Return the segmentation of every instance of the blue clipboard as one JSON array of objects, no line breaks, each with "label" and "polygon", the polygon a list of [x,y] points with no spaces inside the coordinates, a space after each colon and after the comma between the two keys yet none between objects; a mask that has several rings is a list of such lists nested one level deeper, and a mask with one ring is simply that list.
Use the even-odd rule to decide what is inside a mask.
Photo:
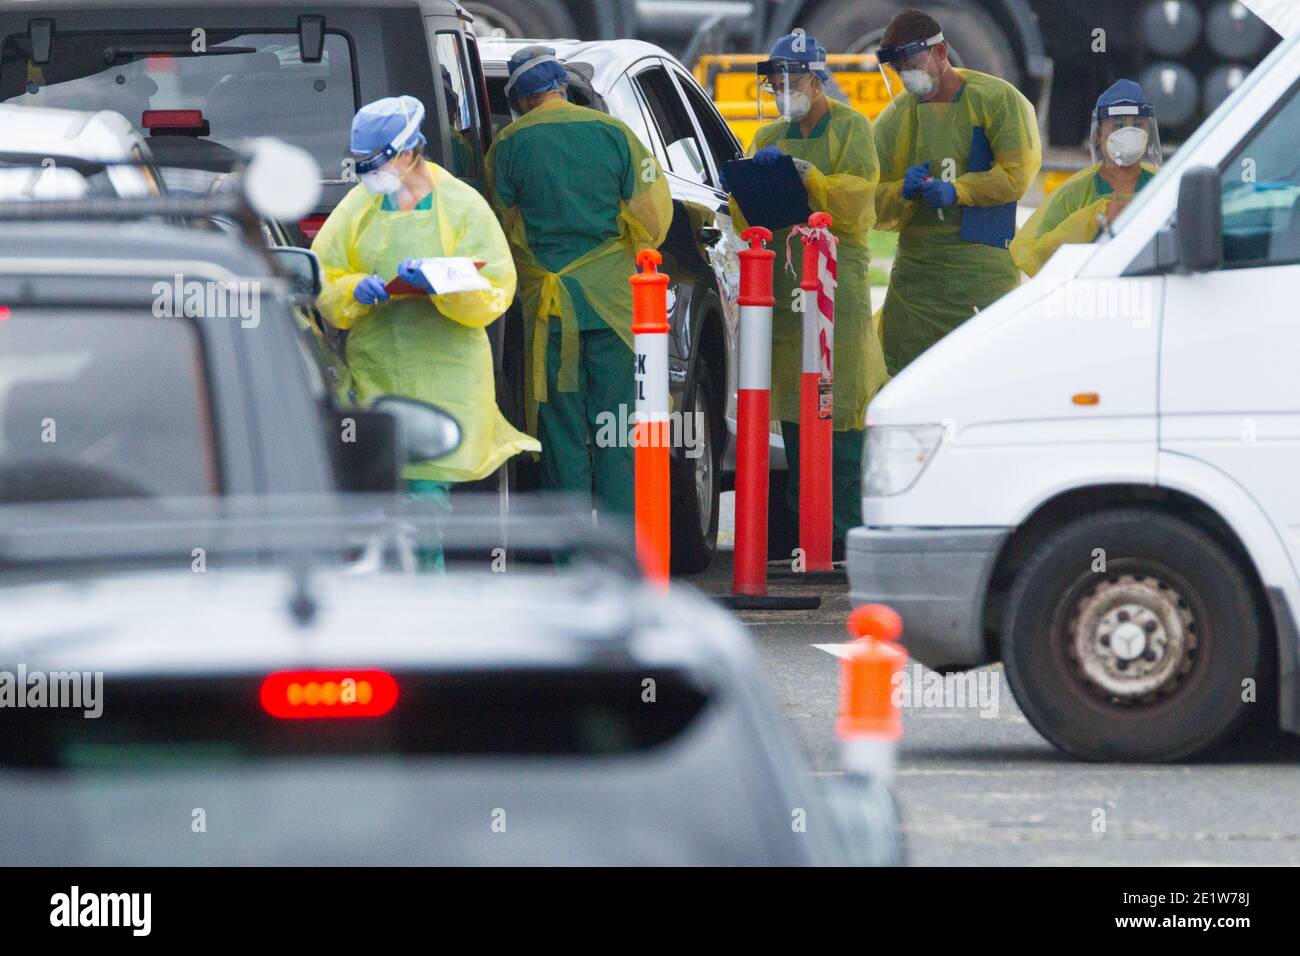
[{"label": "blue clipboard", "polygon": [[[963,206],[959,235],[962,240],[1006,249],[1014,237],[1016,226],[1016,202],[1010,202],[1002,205],[985,207]],[[973,133],[970,153],[967,165],[967,172],[984,172],[992,169],[994,162],[993,150],[983,128],[976,127]]]},{"label": "blue clipboard", "polygon": [[749,225],[765,227],[774,232],[797,223],[806,223],[813,211],[809,205],[806,190],[791,157],[783,156],[771,165],[759,165],[751,159],[728,161],[722,165],[729,189]]}]

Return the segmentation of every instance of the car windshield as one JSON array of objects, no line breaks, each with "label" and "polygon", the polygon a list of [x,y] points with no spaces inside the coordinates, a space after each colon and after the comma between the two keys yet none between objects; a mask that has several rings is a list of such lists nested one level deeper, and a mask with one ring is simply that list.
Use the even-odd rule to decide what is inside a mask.
[{"label": "car windshield", "polygon": [[276,136],[308,150],[329,177],[347,158],[350,121],[357,107],[353,64],[347,40],[339,34],[326,34],[322,58],[319,63],[303,63],[297,33],[249,33],[208,31],[205,35],[90,33],[54,36],[50,63],[33,64],[28,37],[9,36],[0,52],[0,101],[10,104],[85,110],[115,110],[144,132],[161,167],[220,164],[231,157],[231,146],[248,137]]},{"label": "car windshield", "polygon": [[0,502],[26,502],[91,498],[215,494],[220,488],[199,333],[189,320],[125,314],[86,314],[36,310],[25,312],[15,307],[0,324]]}]

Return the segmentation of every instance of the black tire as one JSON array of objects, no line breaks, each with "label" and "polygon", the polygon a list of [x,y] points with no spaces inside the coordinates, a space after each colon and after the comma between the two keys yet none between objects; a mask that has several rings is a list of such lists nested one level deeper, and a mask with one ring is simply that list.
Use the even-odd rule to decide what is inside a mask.
[{"label": "black tire", "polygon": [[[683,400],[683,419],[693,411],[701,412],[706,423],[702,433],[708,438],[703,453],[693,458],[687,455],[687,447],[673,457],[671,519],[672,526],[671,571],[675,574],[695,574],[708,569],[716,549],[719,511],[721,454],[726,434],[725,425],[713,385],[712,374],[707,364],[701,358],[696,364],[693,382]],[[701,492],[700,483],[708,486]]]},{"label": "black tire", "polygon": [[991,74],[1019,86],[1023,78],[1023,72],[1011,41],[989,15],[970,6],[924,0],[858,0],[848,3],[831,1],[814,8],[804,28],[830,53],[866,52],[876,48],[887,24],[896,14],[906,9],[920,9],[934,17],[940,24],[949,43],[953,64]]},{"label": "black tire", "polygon": [[468,0],[462,4],[474,17],[474,30],[479,37],[497,35],[520,38],[562,38],[578,36],[575,21],[559,0]]},{"label": "black tire", "polygon": [[[1107,761],[1173,761],[1196,755],[1228,739],[1261,704],[1243,702],[1243,680],[1255,680],[1258,701],[1271,699],[1273,657],[1253,588],[1236,559],[1205,532],[1163,512],[1133,508],[1081,518],[1055,532],[1034,551],[1018,575],[1010,596],[1001,639],[1002,657],[1011,689],[1030,723],[1056,747],[1083,759]],[[1102,556],[1105,570],[1093,570]]]}]

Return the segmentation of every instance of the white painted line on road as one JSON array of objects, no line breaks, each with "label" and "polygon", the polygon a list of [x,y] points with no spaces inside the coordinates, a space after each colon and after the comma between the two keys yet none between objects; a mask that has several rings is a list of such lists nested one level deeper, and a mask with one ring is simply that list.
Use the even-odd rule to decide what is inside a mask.
[{"label": "white painted line on road", "polygon": [[846,658],[849,646],[847,642],[846,643],[826,644],[812,644],[810,646],[839,658]]}]

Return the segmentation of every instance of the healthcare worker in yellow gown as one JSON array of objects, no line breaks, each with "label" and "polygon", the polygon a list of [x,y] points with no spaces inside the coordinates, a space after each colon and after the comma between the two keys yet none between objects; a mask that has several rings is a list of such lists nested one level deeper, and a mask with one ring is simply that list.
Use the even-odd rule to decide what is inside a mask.
[{"label": "healthcare worker in yellow gown", "polygon": [[879,117],[873,129],[880,163],[880,183],[876,193],[877,228],[901,233],[881,320],[881,334],[888,369],[893,376],[950,331],[1016,287],[1020,277],[1008,247],[1014,234],[1015,208],[1041,166],[1041,144],[1033,107],[1012,85],[997,77],[951,66],[941,26],[925,12],[906,11],[896,16],[886,29],[878,55],[883,69],[895,70],[904,87]]},{"label": "healthcare worker in yellow gown", "polygon": [[[863,114],[826,96],[825,52],[813,37],[792,33],[778,40],[765,64],[764,89],[774,94],[782,118],[757,130],[748,154],[759,164],[774,162],[782,153],[794,158],[812,210],[829,213],[837,243],[837,287],[835,293],[833,365],[833,542],[838,553],[849,529],[861,524],[860,487],[865,409],[887,378],[880,343],[871,325],[868,236],[875,217],[874,197],[878,173],[871,123]],[[794,310],[801,277],[802,246],[790,227],[775,232],[772,247],[777,251],[772,336],[772,413],[780,419],[788,466],[788,505],[798,517],[799,402],[803,313]],[[734,197],[730,206],[737,233],[748,226]],[[788,241],[793,269],[785,265]]]},{"label": "healthcare worker in yellow gown", "polygon": [[1147,101],[1139,83],[1121,78],[1101,95],[1094,110],[1090,136],[1093,162],[1058,187],[1020,229],[1010,248],[1016,265],[1029,276],[1034,276],[1061,245],[1091,243],[1105,224],[1111,224],[1143,186],[1153,177],[1162,160],[1158,124],[1153,105]]},{"label": "healthcare worker in yellow gown", "polygon": [[[353,121],[351,143],[360,182],[331,213],[311,245],[323,268],[322,312],[331,324],[347,331],[346,360],[357,402],[362,405],[382,395],[400,395],[436,404],[457,419],[463,437],[459,448],[447,457],[408,466],[405,473],[412,494],[446,503],[451,484],[485,478],[516,453],[539,449],[539,443],[511,427],[496,405],[492,355],[485,327],[507,310],[516,289],[516,273],[506,240],[488,203],[473,188],[422,157],[424,106],[412,96],[383,98],[360,109]],[[436,257],[468,257],[484,261],[479,273],[490,283],[490,289],[436,294],[412,260]],[[422,294],[390,295],[385,284],[399,275],[422,290]]]}]

